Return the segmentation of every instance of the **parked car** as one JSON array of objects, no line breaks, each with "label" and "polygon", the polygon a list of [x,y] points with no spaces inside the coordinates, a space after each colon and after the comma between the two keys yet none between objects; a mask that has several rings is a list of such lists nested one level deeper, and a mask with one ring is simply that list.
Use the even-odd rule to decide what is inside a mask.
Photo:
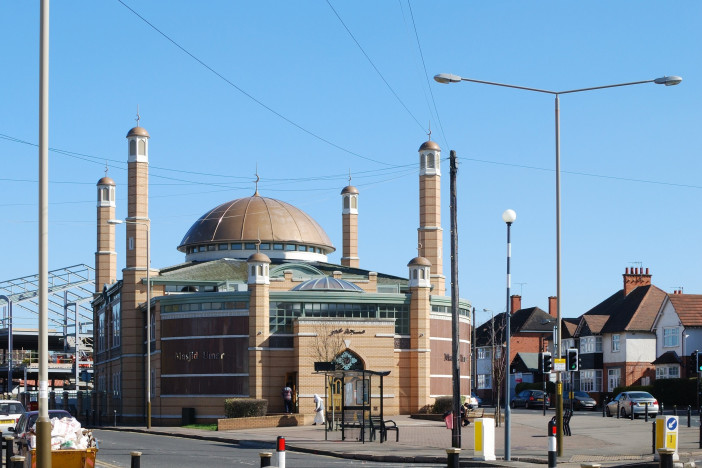
[{"label": "parked car", "polygon": [[[573,400],[572,402],[574,410],[590,410],[595,411],[597,404],[595,399],[591,397],[588,393],[581,391],[574,391],[573,394]],[[564,407],[570,407],[571,402],[569,398],[564,400]]]},{"label": "parked car", "polygon": [[510,405],[513,408],[524,406],[524,408],[541,408],[545,405],[547,408],[550,404],[550,397],[541,390],[523,390],[512,399]]},{"label": "parked car", "polygon": [[607,403],[605,410],[606,415],[610,417],[618,413],[623,417],[630,417],[633,411],[634,418],[638,415],[644,415],[646,408],[646,403],[648,403],[648,415],[655,416],[659,410],[658,402],[650,393],[641,391],[626,391],[620,393],[611,401]]},{"label": "parked car", "polygon": [[[35,423],[39,416],[39,411],[28,411],[30,412],[25,412],[20,416],[16,426],[10,428],[15,438],[14,442],[20,447],[29,443],[30,430]],[[49,419],[56,418],[72,417],[70,413],[64,410],[49,410]]]},{"label": "parked car", "polygon": [[21,416],[25,411],[25,409],[21,402],[14,400],[0,400],[0,426],[3,436],[9,435],[13,435],[10,429],[14,427]]}]

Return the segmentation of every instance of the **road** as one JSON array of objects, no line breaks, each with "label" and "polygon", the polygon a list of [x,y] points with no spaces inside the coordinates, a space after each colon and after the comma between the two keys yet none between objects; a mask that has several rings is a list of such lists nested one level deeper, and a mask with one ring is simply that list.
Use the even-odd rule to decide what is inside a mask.
[{"label": "road", "polygon": [[[141,466],[151,468],[200,467],[260,467],[259,452],[266,451],[273,452],[273,465],[276,464],[275,448],[251,443],[243,445],[163,436],[116,431],[93,430],[99,442],[99,450],[97,461],[97,468],[129,468],[131,464],[130,451],[141,451]],[[361,461],[298,453],[286,451],[286,465],[290,467],[335,467],[358,466],[392,468],[399,468],[407,465]],[[412,466],[436,468],[437,465],[418,465]]]}]

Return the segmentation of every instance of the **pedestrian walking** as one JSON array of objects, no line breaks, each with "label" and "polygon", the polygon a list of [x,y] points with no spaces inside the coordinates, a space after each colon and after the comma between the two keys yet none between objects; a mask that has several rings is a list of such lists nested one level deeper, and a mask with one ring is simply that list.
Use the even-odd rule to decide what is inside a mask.
[{"label": "pedestrian walking", "polygon": [[282,395],[284,406],[285,413],[290,414],[293,412],[292,395],[292,390],[289,383],[282,390]]},{"label": "pedestrian walking", "polygon": [[315,412],[313,425],[319,424],[323,425],[325,421],[324,412],[324,406],[323,399],[318,395],[314,393]]}]

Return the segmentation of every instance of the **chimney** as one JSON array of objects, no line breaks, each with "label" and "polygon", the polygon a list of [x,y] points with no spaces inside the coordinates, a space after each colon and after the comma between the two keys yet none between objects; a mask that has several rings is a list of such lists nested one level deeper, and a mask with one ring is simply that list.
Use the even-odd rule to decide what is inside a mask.
[{"label": "chimney", "polygon": [[558,313],[557,306],[557,296],[550,296],[548,299],[548,311],[549,315],[555,318],[557,318],[557,311]]},{"label": "chimney", "polygon": [[521,309],[521,296],[519,295],[512,295],[511,298],[510,313],[514,314],[513,313]]},{"label": "chimney", "polygon": [[649,273],[649,268],[645,268],[645,274],[643,268],[626,268],[623,276],[624,286],[624,295],[627,295],[638,287],[651,285],[651,276]]}]

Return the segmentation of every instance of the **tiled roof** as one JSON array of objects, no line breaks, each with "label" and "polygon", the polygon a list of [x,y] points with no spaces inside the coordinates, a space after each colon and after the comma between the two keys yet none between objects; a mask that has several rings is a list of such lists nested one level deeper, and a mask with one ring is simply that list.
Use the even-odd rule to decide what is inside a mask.
[{"label": "tiled roof", "polygon": [[680,358],[675,351],[667,351],[653,361],[652,364],[683,364]]},{"label": "tiled roof", "polygon": [[682,323],[686,327],[702,327],[702,295],[682,294],[669,294],[668,297]]},{"label": "tiled roof", "polygon": [[[587,312],[582,316],[604,316],[609,317],[601,328],[598,333],[613,333],[625,331],[650,331],[652,325],[659,310],[666,293],[654,285],[639,286],[625,296],[622,289],[618,291]],[[591,325],[595,327],[595,322]]]},{"label": "tiled roof", "polygon": [[602,329],[602,333],[608,333],[624,331],[650,331],[662,303],[666,296],[666,292],[653,285],[639,287],[633,290],[614,311],[610,318]]},{"label": "tiled roof", "polygon": [[562,318],[562,332],[563,338],[572,338],[575,334],[577,328],[581,318]]},{"label": "tiled roof", "polygon": [[578,332],[579,335],[587,335],[591,334],[596,335],[601,333],[602,329],[609,319],[609,316],[597,315],[584,315],[580,326]]}]

